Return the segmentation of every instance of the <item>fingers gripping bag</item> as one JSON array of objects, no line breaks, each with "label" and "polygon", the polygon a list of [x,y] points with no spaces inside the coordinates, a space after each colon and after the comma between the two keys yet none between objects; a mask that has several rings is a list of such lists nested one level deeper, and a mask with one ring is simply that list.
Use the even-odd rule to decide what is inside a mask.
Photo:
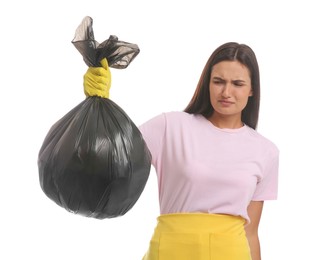
[{"label": "fingers gripping bag", "polygon": [[[151,161],[150,153],[140,132],[128,115],[115,103],[108,98],[108,94],[103,91],[95,93],[85,93],[87,97],[58,121],[52,125],[43,142],[38,155],[38,165],[40,186],[45,194],[56,203],[70,212],[84,216],[100,219],[111,218],[121,216],[128,212],[134,205],[143,191],[149,176]],[[123,69],[127,67],[139,52],[138,45],[120,41],[115,35],[100,44],[94,40],[94,35],[92,27],[93,19],[86,16],[76,30],[75,36],[72,42],[77,49],[81,53],[86,64],[90,67],[108,66],[112,68]]]}]

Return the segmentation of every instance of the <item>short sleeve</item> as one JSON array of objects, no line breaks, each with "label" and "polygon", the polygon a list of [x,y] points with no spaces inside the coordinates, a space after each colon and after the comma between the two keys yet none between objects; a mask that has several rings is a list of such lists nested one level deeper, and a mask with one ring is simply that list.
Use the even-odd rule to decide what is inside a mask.
[{"label": "short sleeve", "polygon": [[165,114],[163,113],[153,118],[139,126],[139,130],[140,130],[145,141],[152,156],[152,165],[156,166],[159,157],[162,150],[166,124]]},{"label": "short sleeve", "polygon": [[273,156],[270,157],[264,168],[262,177],[257,184],[252,200],[254,201],[275,200],[277,199],[278,191],[278,181],[279,159],[279,151],[276,149],[274,152]]}]

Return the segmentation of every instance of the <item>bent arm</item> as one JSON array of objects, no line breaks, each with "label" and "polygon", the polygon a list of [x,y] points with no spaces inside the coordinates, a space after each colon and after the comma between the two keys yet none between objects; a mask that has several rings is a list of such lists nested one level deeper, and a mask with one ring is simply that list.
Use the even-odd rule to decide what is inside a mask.
[{"label": "bent arm", "polygon": [[246,226],[245,229],[251,252],[252,260],[261,260],[260,241],[259,242],[258,229],[259,225],[263,207],[264,202],[262,201],[251,201],[248,207],[248,214],[250,218],[251,222],[251,223]]}]

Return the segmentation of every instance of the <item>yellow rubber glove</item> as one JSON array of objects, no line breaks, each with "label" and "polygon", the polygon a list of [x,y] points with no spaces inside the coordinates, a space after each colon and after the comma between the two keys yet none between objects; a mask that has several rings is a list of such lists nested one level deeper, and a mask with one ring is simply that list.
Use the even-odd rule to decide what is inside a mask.
[{"label": "yellow rubber glove", "polygon": [[89,67],[87,71],[84,75],[84,92],[87,97],[90,96],[97,96],[105,98],[109,98],[109,92],[111,85],[111,74],[106,57],[102,59],[100,63],[101,63],[102,67]]}]

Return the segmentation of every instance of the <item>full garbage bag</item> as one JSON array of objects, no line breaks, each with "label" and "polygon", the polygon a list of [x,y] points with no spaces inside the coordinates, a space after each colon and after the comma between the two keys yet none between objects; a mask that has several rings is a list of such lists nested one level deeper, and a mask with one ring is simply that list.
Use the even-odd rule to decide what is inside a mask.
[{"label": "full garbage bag", "polygon": [[[91,95],[81,102],[58,121],[52,125],[43,142],[38,155],[38,165],[40,186],[45,194],[56,203],[70,212],[99,219],[111,218],[121,216],[128,212],[134,205],[143,191],[149,176],[151,164],[151,155],[139,130],[123,109],[110,99]],[[77,30],[73,43],[83,56],[85,63],[89,66],[98,66],[101,59],[106,58],[112,68],[126,68],[138,53],[139,49],[136,45],[118,41],[116,36],[111,37],[102,44],[98,44],[94,39],[92,27],[92,21],[91,17],[85,17]]]}]

